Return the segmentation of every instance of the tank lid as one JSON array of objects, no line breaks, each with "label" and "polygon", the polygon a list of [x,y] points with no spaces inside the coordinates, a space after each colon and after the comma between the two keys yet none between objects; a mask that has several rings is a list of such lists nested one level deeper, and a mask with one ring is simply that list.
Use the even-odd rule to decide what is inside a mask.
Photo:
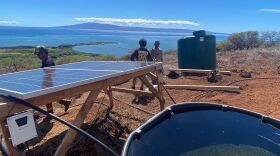
[{"label": "tank lid", "polygon": [[194,31],[193,34],[195,37],[199,37],[206,36],[206,31],[204,30],[200,30],[198,31]]}]

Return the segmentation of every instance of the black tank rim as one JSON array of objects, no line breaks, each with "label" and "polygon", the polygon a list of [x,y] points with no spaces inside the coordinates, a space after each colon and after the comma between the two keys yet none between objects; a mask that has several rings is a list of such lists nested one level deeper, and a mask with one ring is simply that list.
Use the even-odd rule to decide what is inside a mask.
[{"label": "black tank rim", "polygon": [[218,110],[226,112],[227,111],[235,112],[240,113],[260,119],[260,122],[266,123],[271,125],[280,130],[280,120],[277,119],[272,117],[267,116],[257,112],[242,108],[238,107],[221,104],[214,103],[200,102],[185,102],[187,103],[182,103],[170,106],[166,108],[161,112],[157,114],[142,125],[130,134],[123,148],[122,155],[123,156],[127,156],[129,147],[133,139],[138,139],[142,136],[141,135],[147,132],[158,124],[162,121],[169,118],[174,115],[179,113],[196,111],[205,110]]}]

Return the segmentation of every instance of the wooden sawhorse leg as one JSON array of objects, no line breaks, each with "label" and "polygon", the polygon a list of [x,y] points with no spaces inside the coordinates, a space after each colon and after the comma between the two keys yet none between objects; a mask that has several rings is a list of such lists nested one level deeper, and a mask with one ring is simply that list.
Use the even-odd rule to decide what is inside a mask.
[{"label": "wooden sawhorse leg", "polygon": [[[87,115],[91,109],[99,94],[101,90],[101,89],[99,90],[94,90],[90,92],[86,101],[80,109],[80,110],[77,115],[73,122],[74,125],[78,127],[82,127],[81,126],[85,119]],[[70,147],[72,142],[73,142],[77,134],[74,130],[70,129],[69,129],[61,143],[56,152],[55,151],[55,156],[62,156],[66,155],[66,154]]]},{"label": "wooden sawhorse leg", "polygon": [[139,77],[141,80],[148,88],[154,95],[156,97],[157,97],[160,103],[160,110],[163,110],[164,108],[165,101],[162,94],[162,87],[160,81],[159,83],[159,79],[156,80],[158,85],[158,89],[157,91],[145,76],[141,76]]},{"label": "wooden sawhorse leg", "polygon": [[24,152],[21,152],[17,151],[17,150],[12,144],[11,140],[9,139],[10,137],[9,131],[7,126],[5,125],[7,124],[6,121],[1,121],[1,127],[2,133],[4,137],[4,140],[5,142],[10,156],[21,156],[25,155]]},{"label": "wooden sawhorse leg", "polygon": [[109,98],[110,108],[109,107],[110,111],[112,109],[114,105],[112,92],[111,87],[110,85],[107,90],[106,88],[105,90],[104,90],[106,94],[107,94]]}]

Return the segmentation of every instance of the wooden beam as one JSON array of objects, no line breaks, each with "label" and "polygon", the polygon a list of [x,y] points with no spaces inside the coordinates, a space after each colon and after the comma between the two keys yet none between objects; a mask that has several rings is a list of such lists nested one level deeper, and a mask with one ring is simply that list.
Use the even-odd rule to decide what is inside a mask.
[{"label": "wooden beam", "polygon": [[156,80],[158,87],[157,85],[158,89],[158,92],[161,98],[160,103],[160,109],[161,111],[164,110],[165,98],[164,100],[163,93],[163,86],[162,86],[164,82],[163,79],[162,75],[157,69],[156,74],[157,80]]},{"label": "wooden beam", "polygon": [[22,110],[27,110],[28,108],[20,104],[16,104],[15,102],[11,101],[5,97],[1,96],[0,97],[0,101],[5,103],[1,103],[0,106],[1,113],[0,114],[0,120],[5,120],[7,116],[8,116],[17,112],[24,111]]},{"label": "wooden beam", "polygon": [[[207,74],[212,72],[215,70],[207,70],[193,69],[175,69],[171,68],[171,69],[168,70],[171,71],[179,72],[192,73],[198,73],[199,75],[199,73],[203,74]],[[225,75],[229,75],[232,73],[229,71],[219,71],[217,72]]]},{"label": "wooden beam", "polygon": [[154,97],[153,93],[148,91],[137,90],[124,88],[115,87],[111,87],[111,90],[116,92],[120,92],[132,94],[137,95],[143,95],[151,97]]},{"label": "wooden beam", "polygon": [[157,97],[160,103],[160,109],[162,109],[163,104],[164,106],[165,100],[163,98],[162,93],[158,91],[158,90],[153,87],[153,86],[145,76],[141,76],[139,77],[141,80],[148,88],[154,95],[156,97]]},{"label": "wooden beam", "polygon": [[165,88],[170,89],[179,89],[196,90],[206,90],[223,91],[236,92],[240,92],[240,87],[238,86],[213,86],[197,85],[165,85],[164,84]]},{"label": "wooden beam", "polygon": [[165,83],[164,82],[162,75],[158,77],[157,75],[151,72],[146,74],[148,75],[146,76],[148,76],[154,81],[158,81],[158,79],[161,83]]},{"label": "wooden beam", "polygon": [[154,73],[150,72],[151,73],[147,73],[147,77],[148,75],[152,80],[156,81],[157,79],[157,77]]},{"label": "wooden beam", "polygon": [[[91,109],[94,103],[100,92],[100,89],[98,90],[91,91],[86,101],[79,111],[76,117],[73,122],[74,125],[78,127],[82,127],[81,126],[85,119],[87,115]],[[55,156],[65,156],[76,136],[76,131],[69,129],[67,133],[62,141],[62,142],[55,153]]]},{"label": "wooden beam", "polygon": [[113,101],[112,87],[110,86],[109,85],[107,90],[106,88],[106,93],[108,96],[109,97],[110,109],[112,109],[114,105],[114,101],[113,103],[114,99]]},{"label": "wooden beam", "polygon": [[153,94],[153,95],[159,99],[160,101],[161,97],[158,92],[149,81],[145,76],[141,76],[139,77],[141,80],[146,86]]},{"label": "wooden beam", "polygon": [[0,120],[1,124],[0,122],[1,125],[1,128],[4,139],[5,142],[10,156],[19,156],[24,155],[24,152],[21,152],[17,151],[17,149],[13,146],[10,138],[10,134],[7,126],[5,125],[7,124],[5,120],[1,121]]}]

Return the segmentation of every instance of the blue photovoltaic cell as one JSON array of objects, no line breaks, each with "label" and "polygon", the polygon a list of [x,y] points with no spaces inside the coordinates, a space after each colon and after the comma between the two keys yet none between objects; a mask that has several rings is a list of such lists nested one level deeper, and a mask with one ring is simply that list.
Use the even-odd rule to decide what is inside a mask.
[{"label": "blue photovoltaic cell", "polygon": [[40,88],[40,87],[27,84],[18,84],[11,82],[1,82],[1,88],[5,89],[3,90],[8,90],[14,92],[25,93],[30,91],[31,90],[39,90]]},{"label": "blue photovoltaic cell", "polygon": [[153,65],[153,63],[130,62],[96,61],[85,61],[76,63],[60,65],[50,68],[43,68],[32,70],[1,75],[0,76],[0,94],[8,95],[12,95],[21,98],[31,98],[32,96],[41,95],[50,90],[57,91],[62,88],[66,86],[70,87],[76,85],[82,85],[89,81],[92,82],[96,80],[104,79],[117,74],[120,74],[135,70],[140,69],[147,66]]}]

